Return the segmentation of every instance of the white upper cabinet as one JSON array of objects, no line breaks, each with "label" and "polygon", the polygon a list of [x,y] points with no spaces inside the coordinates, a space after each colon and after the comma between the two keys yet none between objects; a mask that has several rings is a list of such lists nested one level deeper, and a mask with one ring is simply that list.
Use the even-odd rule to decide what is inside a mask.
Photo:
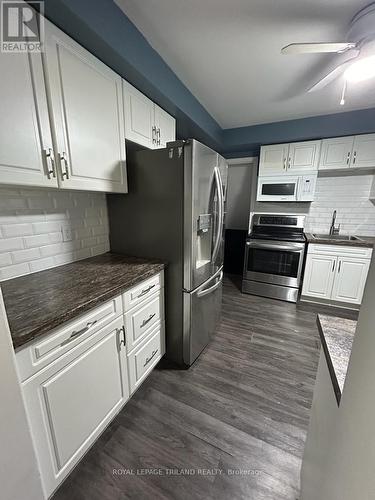
[{"label": "white upper cabinet", "polygon": [[289,144],[278,144],[276,145],[272,145],[262,146],[260,151],[259,172],[259,176],[269,176],[278,175],[282,174],[286,172],[287,163],[289,148]]},{"label": "white upper cabinet", "polygon": [[156,144],[156,129],[154,123],[154,103],[144,95],[123,79],[123,95],[125,119],[125,133],[126,139],[130,140],[136,143],[149,148],[154,148]]},{"label": "white upper cabinet", "polygon": [[324,139],[322,142],[321,157],[320,155],[319,168],[321,170],[328,170],[349,168],[350,166],[351,155],[353,147],[354,137],[350,136],[351,137],[344,137],[329,139]]},{"label": "white upper cabinet", "polygon": [[42,60],[40,54],[32,54],[6,53],[0,52],[0,65],[1,69],[0,88],[0,101],[1,105],[0,122],[0,183],[57,187],[56,171],[54,163],[53,148],[49,122],[46,94],[43,75]]},{"label": "white upper cabinet", "polygon": [[322,142],[322,149],[319,164],[319,170],[328,170],[352,168],[375,168],[375,134],[366,134],[362,135],[334,138],[332,139],[324,139]]},{"label": "white upper cabinet", "polygon": [[121,82],[121,77],[46,20],[46,39],[45,70],[51,101],[52,128],[55,134],[55,148],[60,167],[59,176],[60,187],[64,188],[119,192],[127,192],[125,153],[125,137]]},{"label": "white upper cabinet", "polygon": [[318,170],[318,166],[321,143],[320,139],[319,141],[309,141],[293,143],[289,144],[289,151],[287,167],[288,172],[292,173],[303,172],[312,172]]},{"label": "white upper cabinet", "polygon": [[167,142],[174,141],[176,136],[176,123],[175,119],[127,82],[123,79],[123,91],[125,122],[125,131],[126,139],[151,149],[161,148],[165,147]]},{"label": "white upper cabinet", "polygon": [[155,112],[154,119],[155,117],[156,139],[156,148],[164,148],[168,142],[175,141],[176,135],[176,123],[175,119],[161,108],[155,104]]},{"label": "white upper cabinet", "polygon": [[287,174],[294,175],[298,173],[312,173],[317,171],[318,167],[321,141],[307,141],[288,144],[269,145],[261,147],[259,167],[259,176],[271,176]]},{"label": "white upper cabinet", "polygon": [[363,135],[359,135],[354,137],[354,141],[353,150],[351,158],[351,166],[358,168],[375,168],[375,134],[367,134]]}]

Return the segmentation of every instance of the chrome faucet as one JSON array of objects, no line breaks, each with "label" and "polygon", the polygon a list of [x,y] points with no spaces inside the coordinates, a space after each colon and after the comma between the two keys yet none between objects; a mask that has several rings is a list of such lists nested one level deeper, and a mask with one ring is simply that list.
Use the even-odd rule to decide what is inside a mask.
[{"label": "chrome faucet", "polygon": [[340,223],[336,228],[335,224],[337,213],[337,212],[338,211],[334,210],[332,218],[332,222],[330,228],[329,235],[338,235],[340,231]]}]

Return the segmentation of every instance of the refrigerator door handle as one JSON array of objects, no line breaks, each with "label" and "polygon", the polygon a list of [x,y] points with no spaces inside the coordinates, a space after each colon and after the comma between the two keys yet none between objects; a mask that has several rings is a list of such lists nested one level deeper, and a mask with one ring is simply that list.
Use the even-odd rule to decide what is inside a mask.
[{"label": "refrigerator door handle", "polygon": [[221,271],[219,278],[219,279],[214,285],[209,288],[198,292],[197,295],[198,298],[202,297],[209,294],[213,292],[221,285],[223,276],[223,272]]},{"label": "refrigerator door handle", "polygon": [[219,223],[214,248],[212,254],[212,262],[215,262],[219,249],[222,237],[223,223],[223,219],[224,201],[223,196],[222,183],[219,168],[215,167],[214,173],[218,194],[218,215]]}]

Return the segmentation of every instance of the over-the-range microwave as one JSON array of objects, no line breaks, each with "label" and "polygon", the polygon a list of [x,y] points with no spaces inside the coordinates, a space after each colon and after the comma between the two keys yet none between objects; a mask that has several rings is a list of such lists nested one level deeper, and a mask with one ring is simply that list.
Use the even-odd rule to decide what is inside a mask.
[{"label": "over-the-range microwave", "polygon": [[311,175],[291,176],[286,176],[258,177],[257,201],[297,202],[306,202],[313,201],[314,199],[317,175],[315,174],[309,174]]}]

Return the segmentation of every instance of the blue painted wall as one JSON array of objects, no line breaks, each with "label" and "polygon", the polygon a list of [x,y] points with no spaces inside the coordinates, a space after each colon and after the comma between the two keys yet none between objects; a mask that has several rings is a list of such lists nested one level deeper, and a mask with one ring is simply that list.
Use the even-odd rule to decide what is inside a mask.
[{"label": "blue painted wall", "polygon": [[217,149],[222,147],[222,130],[218,124],[198,101],[147,41],[139,31],[112,0],[45,0],[45,16],[141,91],[178,119],[178,137],[185,137],[194,136]]},{"label": "blue painted wall", "polygon": [[356,111],[302,119],[223,130],[151,46],[144,37],[112,0],[45,0],[45,13],[48,18],[127,80],[171,114],[177,118],[177,134],[179,138],[193,137],[205,143],[229,157],[258,155],[260,144],[278,143],[375,132],[375,109]]},{"label": "blue painted wall", "polygon": [[259,154],[259,145],[317,139],[375,132],[375,109],[363,110],[334,114],[280,122],[224,130],[224,135],[223,150],[226,157],[250,156]]}]

